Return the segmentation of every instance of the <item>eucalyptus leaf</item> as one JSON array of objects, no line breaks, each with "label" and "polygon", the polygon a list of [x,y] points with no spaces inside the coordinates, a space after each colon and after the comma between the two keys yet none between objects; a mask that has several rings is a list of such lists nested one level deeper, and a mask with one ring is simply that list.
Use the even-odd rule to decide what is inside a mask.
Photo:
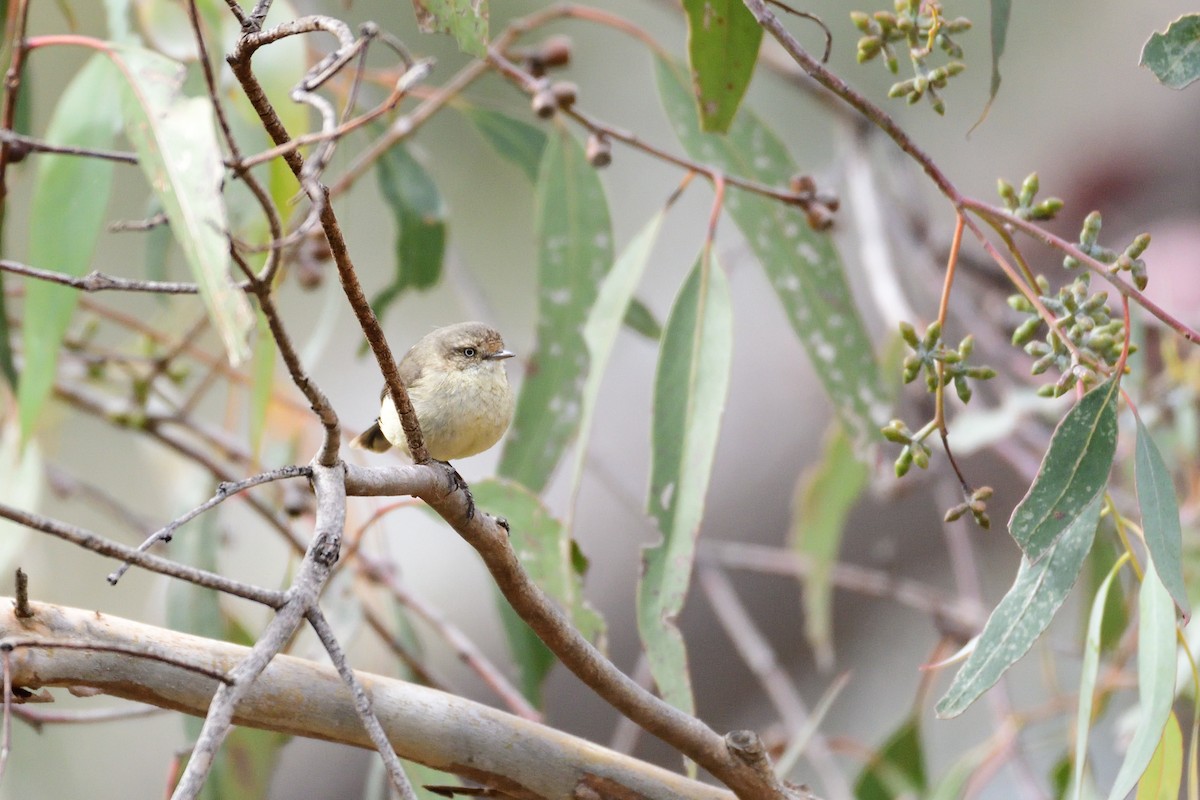
[{"label": "eucalyptus leaf", "polygon": [[652,426],[652,462],[647,508],[663,538],[660,543],[643,550],[643,572],[637,595],[638,626],[652,674],[664,700],[691,714],[694,706],[684,641],[675,621],[682,609],[692,573],[696,542],[715,455],[721,417],[728,391],[732,356],[732,314],[727,280],[707,246],[678,294],[666,324],[655,379]]},{"label": "eucalyptus leaf", "polygon": [[589,369],[589,353],[582,331],[598,295],[599,287],[613,264],[611,224],[604,191],[581,146],[564,127],[556,127],[546,147],[536,189],[535,208],[538,248],[538,318],[536,348],[528,360],[528,371],[518,398],[514,420],[498,466],[499,475],[518,481],[534,492],[543,490],[580,424],[582,397]]},{"label": "eucalyptus leaf", "polygon": [[173,233],[180,246],[232,364],[239,364],[248,357],[247,335],[255,320],[248,299],[232,282],[225,210],[222,192],[224,173],[221,150],[217,141],[211,103],[203,97],[185,98],[180,94],[185,73],[182,65],[154,52],[136,47],[113,47],[108,53],[126,80],[123,105],[126,134],[134,146],[143,172],[166,212]]},{"label": "eucalyptus leaf", "polygon": [[[825,390],[857,447],[874,440],[891,413],[872,344],[852,297],[837,250],[829,236],[812,230],[799,210],[778,201],[729,186],[724,205],[764,269]],[[656,63],[660,97],[677,136],[689,156],[734,175],[776,185],[800,171],[780,140],[747,108],[737,115],[726,137],[701,132],[686,71],[662,57]]]},{"label": "eucalyptus leaf", "polygon": [[388,149],[376,163],[376,172],[381,193],[392,215],[395,228],[394,243],[395,271],[391,281],[372,301],[373,310],[381,319],[392,302],[408,289],[424,290],[436,285],[441,275],[447,235],[446,206],[434,180],[401,142]]},{"label": "eucalyptus leaf", "polygon": [[512,117],[501,112],[477,106],[472,106],[461,109],[487,143],[499,154],[521,168],[531,181],[536,181],[548,137],[540,128]]},{"label": "eucalyptus leaf", "polygon": [[1076,721],[1073,775],[1074,800],[1083,800],[1084,770],[1086,760],[1088,736],[1093,715],[1094,693],[1098,672],[1100,655],[1103,644],[1103,625],[1110,588],[1121,568],[1129,559],[1128,555],[1124,555],[1114,563],[1099,586],[1093,600],[1089,616],[1078,687],[1079,698]]},{"label": "eucalyptus leaf", "polygon": [[1145,772],[1139,781],[1135,800],[1178,800],[1183,773],[1183,741],[1181,728],[1177,716],[1172,712],[1169,717],[1157,747]]},{"label": "eucalyptus leaf", "polygon": [[1173,481],[1162,456],[1140,417],[1136,415],[1137,435],[1135,450],[1135,479],[1145,541],[1151,558],[1164,585],[1183,614],[1185,623],[1190,616],[1190,607],[1182,570],[1182,531]]},{"label": "eucalyptus leaf", "polygon": [[816,653],[818,665],[827,670],[833,667],[832,618],[833,575],[847,516],[868,483],[869,469],[855,457],[853,445],[837,421],[827,435],[821,459],[802,474],[797,484],[792,513],[791,547],[812,565],[803,584],[806,637]]},{"label": "eucalyptus leaf", "polygon": [[861,773],[855,785],[854,792],[856,800],[895,800],[902,798],[922,796],[928,788],[924,753],[918,717],[911,716],[905,719],[880,750],[874,754]]},{"label": "eucalyptus leaf", "polygon": [[1038,472],[1028,492],[1013,511],[1009,525],[1010,533],[1029,559],[1037,562],[1104,490],[1116,450],[1117,432],[1116,402],[1118,382],[1111,378],[1086,394],[1064,417],[1057,426]]},{"label": "eucalyptus leaf", "polygon": [[1139,63],[1151,70],[1161,83],[1173,89],[1182,89],[1194,82],[1200,75],[1200,14],[1193,13],[1180,17],[1171,23],[1164,32],[1152,34],[1144,45]]},{"label": "eucalyptus leaf", "polygon": [[1175,694],[1177,661],[1175,606],[1169,593],[1156,573],[1153,562],[1148,562],[1145,567],[1139,598],[1138,651],[1137,660],[1138,696],[1137,721],[1133,736],[1108,796],[1109,800],[1123,800],[1141,778],[1154,754],[1170,715]]},{"label": "eucalyptus leaf", "polygon": [[[83,275],[90,266],[103,225],[111,189],[113,161],[45,153],[38,157],[29,228],[29,260],[34,266],[73,276]],[[39,280],[27,280],[23,320],[23,365],[17,392],[22,440],[29,440],[54,385],[60,348],[79,300],[78,289]],[[109,149],[122,122],[117,104],[96,102],[97,97],[113,97],[120,89],[120,76],[105,57],[96,54],[82,67],[63,92],[43,138],[56,145]]]},{"label": "eucalyptus leaf", "polygon": [[[563,609],[580,633],[603,649],[605,636],[605,622],[583,598],[582,576],[577,566],[573,543],[563,525],[549,513],[538,497],[519,484],[507,481],[487,480],[471,486],[476,503],[507,519],[510,527],[510,541],[525,571]],[[541,685],[556,660],[501,598],[500,601],[510,646],[521,670],[523,691],[531,702],[539,704]]]},{"label": "eucalyptus leaf", "polygon": [[688,30],[688,52],[697,109],[703,131],[723,133],[728,130],[752,78],[764,30],[741,0],[683,0]]},{"label": "eucalyptus leaf", "polygon": [[427,33],[438,32],[451,34],[456,40],[461,50],[470,55],[482,58],[486,55],[488,39],[488,0],[413,0],[413,6],[421,31]]},{"label": "eucalyptus leaf", "polygon": [[946,694],[936,706],[937,716],[944,718],[958,716],[996,682],[1004,672],[1025,654],[1050,623],[1075,582],[1093,542],[1102,506],[1102,494],[1096,494],[1054,541],[1039,561],[1034,562],[1028,557],[1023,558],[1013,585],[993,611],[966,662],[959,670]]}]

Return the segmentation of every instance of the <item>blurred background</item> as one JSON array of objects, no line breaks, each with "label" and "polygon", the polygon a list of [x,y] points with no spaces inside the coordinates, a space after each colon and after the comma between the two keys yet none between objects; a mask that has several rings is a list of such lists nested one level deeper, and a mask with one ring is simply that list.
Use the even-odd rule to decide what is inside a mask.
[{"label": "blurred background", "polygon": [[[804,6],[834,34],[830,67],[894,116],[965,194],[995,202],[995,179],[1018,182],[1035,169],[1044,193],[1067,201],[1055,231],[1073,241],[1081,220],[1092,209],[1104,212],[1106,238],[1153,232],[1150,295],[1193,325],[1200,322],[1200,162],[1194,157],[1200,112],[1195,88],[1180,93],[1161,87],[1137,61],[1145,38],[1191,8],[1180,1],[1015,3],[1001,70],[1004,80],[988,117],[967,135],[986,103],[990,61],[985,3],[947,2],[947,12],[975,21],[975,29],[959,37],[969,69],[945,91],[947,116],[885,99],[893,79],[878,63],[856,64],[850,10],[872,5],[815,0]],[[831,413],[773,292],[729,219],[719,228],[718,257],[731,279],[735,321],[733,376],[701,540],[784,546],[798,477],[817,460]],[[434,117],[409,143],[434,178],[450,209],[447,277],[430,292],[410,293],[392,305],[384,321],[393,349],[400,353],[432,327],[478,317],[497,326],[519,356],[533,350],[536,312],[532,191],[521,171],[496,156],[454,110]],[[908,302],[920,329],[934,317],[953,219],[952,209],[887,141],[861,136],[782,75],[760,69],[745,103],[768,122],[805,170],[844,200],[833,230],[869,328],[880,336],[894,328],[897,309],[878,306],[864,264],[863,202],[875,208],[887,229]],[[751,571],[727,571],[775,654],[811,709],[841,673],[850,677],[820,727],[833,762],[849,784],[861,768],[863,753],[879,744],[918,703],[921,669],[942,637],[935,619],[890,600],[839,590],[835,596],[833,669],[820,670],[803,634],[803,612],[796,580]],[[657,539],[645,514],[651,398],[657,346],[637,333],[622,332],[604,382],[573,533],[591,561],[585,593],[608,620],[610,656],[622,670],[636,671],[640,651],[632,609],[642,547]],[[1032,449],[979,450],[963,469],[996,489],[990,532],[960,524],[955,534],[942,531],[946,505],[930,480],[884,481],[852,512],[842,549],[842,560],[924,583],[953,597],[961,590],[947,547],[972,547],[986,612],[1009,586],[1019,555],[1002,524],[1028,483]],[[47,726],[39,735],[18,723],[0,798],[160,797],[172,755],[188,741],[180,720],[173,715],[95,726]],[[158,525],[212,492],[211,479],[154,445],[57,404],[39,442],[45,462],[102,484]],[[501,663],[507,662],[492,586],[472,550],[419,509],[391,513],[367,538],[399,564],[410,589],[438,608]],[[658,104],[650,55],[630,38],[585,23],[559,23],[545,31],[569,34],[575,44],[565,75],[580,86],[580,105],[606,122],[674,152],[681,152]],[[309,367],[348,427],[356,432],[375,419],[380,378],[372,360],[358,354],[361,339],[331,271],[315,288],[283,287],[280,302]],[[111,566],[98,558],[37,534],[1,531],[13,543],[0,588],[11,593],[11,565],[30,573],[33,598],[168,625],[163,578],[132,571],[116,589],[103,580]],[[761,688],[695,585],[683,618],[700,715],[718,731],[778,724]],[[372,755],[348,748],[297,740],[286,748],[271,799],[360,797],[374,767]],[[697,256],[712,192],[697,181],[669,217],[638,295],[661,320]],[[613,165],[602,172],[619,251],[681,179],[680,170],[615,145]],[[231,503],[217,524],[186,535],[223,537],[220,568],[236,578],[278,586],[288,576],[289,552],[257,520]],[[387,285],[392,269],[392,223],[373,179],[362,180],[337,207],[362,280],[372,292]],[[372,19],[419,54],[438,58],[432,84],[444,83],[465,61],[448,38],[417,34],[408,3],[295,1],[299,9],[335,13],[353,25]],[[548,723],[601,743],[625,736],[614,713],[559,667],[546,688]],[[995,702],[986,700],[953,722],[932,720],[929,698],[921,708],[934,776],[995,729]],[[1001,323],[1005,293],[988,261],[970,249],[955,314]],[[635,23],[682,56],[686,29],[672,2],[605,2],[602,7]],[[363,630],[345,582],[330,588],[330,603],[362,669],[394,674],[394,664]],[[300,414],[271,419],[263,460],[307,462],[317,441],[317,424]],[[33,134],[42,130],[76,57],[36,53],[32,61]],[[1040,742],[1036,725],[1024,735],[1028,775],[1005,769],[977,797],[1017,797],[1032,776],[1043,782],[1062,752]],[[105,34],[101,4],[34,3],[30,30]],[[73,496],[44,487],[40,507],[45,511],[131,543],[138,537]],[[103,236],[96,269],[139,276],[148,246],[138,234]],[[1015,707],[1046,696],[1046,661],[1035,650],[1015,671],[1002,692]],[[534,122],[524,95],[493,75],[469,89],[468,98]],[[6,221],[11,254],[20,260],[32,169],[18,170]],[[431,646],[428,657],[457,687],[489,703],[489,697],[451,652]],[[128,193],[117,184],[110,217],[125,220],[147,215],[133,175]],[[543,5],[520,0],[492,4],[492,30]],[[457,465],[469,482],[492,475],[499,449]],[[1049,633],[1075,647],[1079,615],[1069,610]],[[786,23],[815,52],[823,41],[819,29],[801,19]],[[558,513],[567,506],[568,476],[560,473],[545,500]],[[635,753],[675,767],[672,755],[646,736]],[[350,163],[362,141],[344,142],[329,170],[334,176]],[[165,311],[151,299],[131,300],[133,311],[162,321]],[[819,791],[829,790],[806,759],[794,773]],[[250,627],[266,616],[245,603],[228,607]],[[351,500],[359,524],[383,504],[380,500]],[[1064,719],[1045,724],[1045,741],[1062,743]],[[220,425],[231,413],[217,400],[203,410]],[[925,401],[915,387],[901,393],[901,409]],[[77,701],[55,691],[63,707],[92,707],[101,700]],[[863,163],[873,166],[874,189],[862,192]],[[1033,444],[1045,441],[1045,421],[1031,421]],[[987,357],[1022,360],[1016,351],[991,350]],[[510,362],[510,378],[522,382],[522,359]],[[1060,660],[1067,687],[1078,664]],[[933,697],[944,691],[948,675],[933,678]],[[891,466],[882,452],[875,474],[886,476]],[[349,456],[370,465],[394,456]],[[764,58],[785,62],[764,39]],[[986,441],[987,420],[969,422]]]}]

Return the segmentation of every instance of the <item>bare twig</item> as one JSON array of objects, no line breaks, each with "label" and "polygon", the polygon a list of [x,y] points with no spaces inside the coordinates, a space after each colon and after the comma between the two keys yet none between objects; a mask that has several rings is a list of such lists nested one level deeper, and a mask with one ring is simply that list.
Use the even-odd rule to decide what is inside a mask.
[{"label": "bare twig", "polygon": [[276,608],[283,604],[284,597],[282,593],[257,587],[230,579],[214,573],[141,552],[136,549],[107,539],[89,530],[0,503],[0,516],[27,527],[44,532],[101,555],[128,561],[146,569]]},{"label": "bare twig", "polygon": [[[698,575],[700,583],[724,630],[733,642],[740,656],[758,680],[788,730],[799,730],[810,718],[808,707],[796,687],[779,662],[773,649],[742,603],[731,583],[722,571],[712,566],[700,568]],[[825,737],[815,732],[810,741],[807,755],[815,771],[820,777],[825,790],[833,800],[849,800],[853,795],[834,759]]]},{"label": "bare twig", "polygon": [[292,637],[305,617],[315,606],[319,595],[338,557],[345,518],[345,487],[341,470],[314,465],[312,478],[317,501],[316,522],[312,542],[280,607],[250,651],[229,673],[230,683],[220,686],[214,695],[189,761],[173,795],[173,800],[194,800],[199,794],[211,769],[218,749],[230,730],[239,701],[247,695],[261,674]]},{"label": "bare twig", "polygon": [[362,683],[348,665],[345,654],[327,620],[314,602],[307,612],[308,620],[324,646],[343,682],[350,689],[355,710],[376,750],[383,760],[392,785],[402,800],[416,800],[417,795],[404,772],[403,768],[376,715],[371,700]]},{"label": "bare twig", "polygon": [[[230,497],[255,486],[270,482],[298,477],[310,477],[312,472],[310,467],[293,465],[273,470],[236,482],[222,482],[213,497],[156,531],[138,546],[137,551],[144,552],[159,541],[165,543],[171,541],[174,531],[191,520],[223,502]],[[106,578],[114,586],[129,568],[130,562],[126,562]]]}]

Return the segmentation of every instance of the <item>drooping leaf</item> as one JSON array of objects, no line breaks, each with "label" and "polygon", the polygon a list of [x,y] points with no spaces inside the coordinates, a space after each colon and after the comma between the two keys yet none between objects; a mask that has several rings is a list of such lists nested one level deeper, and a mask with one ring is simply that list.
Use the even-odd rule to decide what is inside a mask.
[{"label": "drooping leaf", "polygon": [[488,37],[488,0],[412,0],[420,30],[426,33],[448,33],[454,36],[460,49],[467,54],[478,57],[486,56]]},{"label": "drooping leaf", "polygon": [[720,419],[728,390],[732,352],[732,317],[727,279],[707,248],[686,280],[668,317],[656,372],[652,424],[652,459],[648,509],[663,537],[661,543],[643,550],[643,573],[637,592],[638,625],[652,674],[664,700],[690,713],[693,703],[685,645],[675,621],[682,608],[692,572],[695,547],[717,443]]},{"label": "drooping leaf", "polygon": [[935,707],[938,716],[944,718],[957,716],[994,684],[1007,669],[1025,654],[1050,623],[1077,578],[1094,538],[1101,511],[1102,495],[1098,493],[1054,541],[1041,560],[1033,562],[1027,557],[1023,558],[1013,585],[993,611],[966,662],[959,670],[946,694]]},{"label": "drooping leaf", "polygon": [[[507,519],[511,528],[510,541],[526,572],[564,611],[583,635],[603,648],[605,632],[604,621],[583,598],[582,575],[577,569],[574,548],[567,532],[542,504],[539,498],[518,484],[497,480],[486,480],[473,485],[472,490],[477,504]],[[521,672],[523,693],[536,705],[540,700],[541,685],[555,659],[524,623],[500,600],[502,612],[506,613],[506,630],[511,622],[510,644]]]},{"label": "drooping leaf", "polygon": [[469,119],[483,138],[502,156],[511,161],[523,170],[531,181],[536,181],[547,139],[546,134],[539,128],[497,111],[477,106],[461,108],[463,114]]},{"label": "drooping leaf", "polygon": [[173,233],[180,246],[230,360],[235,365],[248,358],[247,335],[255,319],[247,298],[232,282],[225,210],[221,187],[224,176],[221,152],[216,136],[211,103],[206,98],[184,98],[180,93],[185,72],[182,65],[154,52],[136,47],[113,47],[108,53],[125,78],[123,109],[127,136],[133,145],[150,186],[162,203]]},{"label": "drooping leaf", "polygon": [[[838,254],[829,236],[810,229],[800,211],[779,202],[731,187],[727,190],[725,206],[763,267],[827,394],[856,446],[872,440],[889,416],[889,405],[871,342],[856,308]],[[747,109],[736,117],[726,137],[702,133],[684,70],[661,58],[656,62],[659,91],[665,110],[684,149],[693,158],[739,176],[777,185],[799,171],[780,140]]]},{"label": "drooping leaf", "polygon": [[[88,271],[103,224],[111,187],[113,161],[45,153],[38,157],[29,231],[29,260],[34,266],[78,277]],[[39,280],[27,280],[22,335],[24,363],[18,386],[21,435],[27,441],[54,385],[60,348],[79,298],[79,290]],[[58,145],[109,149],[122,120],[116,104],[95,102],[97,97],[111,97],[119,90],[120,77],[103,56],[95,56],[76,74],[61,97],[46,131],[45,140]]]},{"label": "drooping leaf", "polygon": [[1139,63],[1151,70],[1159,81],[1170,88],[1183,89],[1200,77],[1200,14],[1193,13],[1180,17],[1170,24],[1165,32],[1152,34],[1144,45]]},{"label": "drooping leaf", "polygon": [[894,800],[905,797],[920,796],[928,789],[924,753],[920,735],[919,720],[914,716],[909,716],[868,763],[857,780],[854,791],[856,800]]},{"label": "drooping leaf", "polygon": [[764,30],[741,0],[683,0],[688,30],[688,54],[697,109],[703,131],[723,133],[728,130],[753,75]]},{"label": "drooping leaf", "polygon": [[1140,417],[1136,417],[1137,433],[1135,452],[1135,480],[1146,545],[1158,575],[1183,614],[1185,624],[1190,615],[1190,607],[1182,571],[1182,532],[1173,481],[1162,456]]},{"label": "drooping leaf", "polygon": [[1138,654],[1137,665],[1138,689],[1138,719],[1133,736],[1108,796],[1109,800],[1122,800],[1140,779],[1154,754],[1170,714],[1175,693],[1176,671],[1176,623],[1174,602],[1156,572],[1153,561],[1147,561],[1139,596]]},{"label": "drooping leaf", "polygon": [[662,225],[665,211],[660,211],[651,218],[622,252],[600,285],[597,297],[583,329],[583,337],[589,353],[589,370],[581,397],[579,445],[576,449],[572,471],[572,496],[576,495],[581,484],[592,420],[603,377],[622,323],[633,300],[633,293],[640,280]]},{"label": "drooping leaf", "polygon": [[1130,557],[1126,554],[1115,562],[1100,585],[1094,597],[1088,621],[1078,688],[1079,698],[1076,723],[1074,764],[1073,773],[1074,800],[1082,800],[1084,771],[1088,738],[1093,712],[1093,699],[1103,641],[1103,624],[1109,591],[1120,569]]},{"label": "drooping leaf", "polygon": [[1008,26],[1010,21],[1012,0],[989,0],[990,12],[991,76],[988,99],[980,116],[972,128],[977,127],[987,116],[1001,84],[1001,75],[999,69],[999,63],[1005,49]]},{"label": "drooping leaf", "polygon": [[801,475],[793,503],[791,534],[792,547],[811,565],[803,586],[806,637],[815,650],[818,665],[827,670],[833,667],[832,617],[833,573],[847,516],[867,484],[870,470],[855,457],[853,445],[836,421],[827,435],[822,458]]},{"label": "drooping leaf", "polygon": [[1183,744],[1182,733],[1177,716],[1172,712],[1169,716],[1161,737],[1149,764],[1138,784],[1136,800],[1178,800],[1183,773]]},{"label": "drooping leaf", "polygon": [[1036,563],[1105,488],[1115,452],[1117,436],[1116,398],[1118,383],[1110,379],[1087,393],[1062,419],[1052,437],[1046,454],[1030,489],[1014,510],[1009,523],[1010,533],[1029,559]]},{"label": "drooping leaf", "polygon": [[376,171],[381,193],[392,214],[395,227],[394,245],[395,271],[392,280],[371,302],[375,313],[382,318],[390,304],[406,289],[424,290],[434,286],[440,278],[445,250],[447,228],[445,204],[435,182],[401,142],[387,150],[377,162]]},{"label": "drooping leaf", "polygon": [[582,148],[566,129],[558,126],[547,144],[534,199],[538,246],[539,284],[537,342],[518,401],[514,420],[497,470],[500,475],[520,482],[534,492],[541,492],[579,426],[582,394],[589,369],[587,345],[581,332],[598,295],[598,287],[613,263],[611,226],[605,194],[595,171],[588,163]]}]

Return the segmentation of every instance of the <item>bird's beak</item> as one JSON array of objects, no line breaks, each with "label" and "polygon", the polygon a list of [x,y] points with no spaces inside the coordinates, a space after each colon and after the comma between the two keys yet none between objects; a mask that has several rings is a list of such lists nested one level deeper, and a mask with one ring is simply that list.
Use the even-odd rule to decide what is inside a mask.
[{"label": "bird's beak", "polygon": [[514,352],[504,349],[485,356],[486,359],[491,360],[501,360],[511,358],[516,355]]}]

